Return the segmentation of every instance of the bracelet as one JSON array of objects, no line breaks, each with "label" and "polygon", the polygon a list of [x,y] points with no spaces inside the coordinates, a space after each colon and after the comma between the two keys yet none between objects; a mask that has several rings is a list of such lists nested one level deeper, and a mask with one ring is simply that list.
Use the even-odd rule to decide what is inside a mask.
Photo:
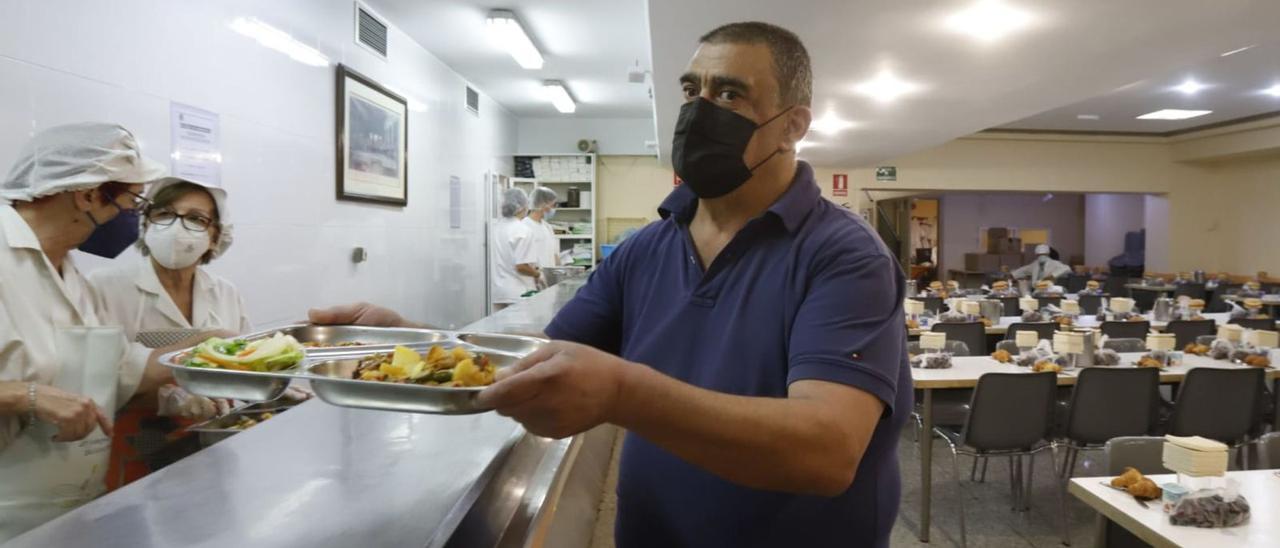
[{"label": "bracelet", "polygon": [[34,425],[37,419],[36,412],[36,396],[37,384],[34,382],[29,382],[27,392],[28,406],[27,421],[28,427]]}]

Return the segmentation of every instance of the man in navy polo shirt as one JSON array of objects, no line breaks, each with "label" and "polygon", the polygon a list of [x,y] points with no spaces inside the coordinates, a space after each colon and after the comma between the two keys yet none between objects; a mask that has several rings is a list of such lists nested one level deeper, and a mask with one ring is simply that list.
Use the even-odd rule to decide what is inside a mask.
[{"label": "man in navy polo shirt", "polygon": [[554,341],[515,367],[517,371],[481,393],[481,400],[540,434],[563,438],[608,421],[629,430],[622,457],[616,536],[619,547],[887,546],[899,501],[900,482],[896,451],[899,431],[910,411],[911,395],[902,309],[904,277],[893,256],[864,221],[821,197],[811,166],[796,160],[796,144],[806,133],[810,120],[811,76],[807,51],[792,32],[764,23],[734,23],[705,34],[680,83],[686,97],[673,141],[672,163],[684,182],[660,206],[661,219],[634,235],[596,269],[588,282],[544,330]]},{"label": "man in navy polo shirt", "polygon": [[[544,331],[555,340],[510,369],[478,398],[537,434],[564,438],[608,421],[629,430],[621,463],[616,539],[619,547],[828,547],[887,546],[899,503],[898,436],[912,405],[903,313],[904,277],[896,261],[865,222],[821,197],[810,166],[796,160],[796,145],[810,126],[811,73],[807,51],[792,32],[764,23],[734,23],[705,34],[680,83],[686,98],[673,140],[672,163],[684,182],[660,206],[661,219],[635,234],[604,262]],[[390,310],[358,305],[312,313],[312,321],[393,325],[405,323]]]}]

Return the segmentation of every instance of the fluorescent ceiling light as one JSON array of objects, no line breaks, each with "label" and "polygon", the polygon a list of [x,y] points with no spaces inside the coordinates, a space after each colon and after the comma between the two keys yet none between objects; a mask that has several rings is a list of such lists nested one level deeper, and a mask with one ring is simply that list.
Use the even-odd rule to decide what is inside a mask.
[{"label": "fluorescent ceiling light", "polygon": [[1255,45],[1249,45],[1220,54],[1220,57],[1224,57],[1239,53],[1256,47],[1256,43]]},{"label": "fluorescent ceiling light", "polygon": [[1099,120],[1101,116],[1094,114],[1079,114],[1076,119],[1085,120]]},{"label": "fluorescent ceiling light", "polygon": [[855,125],[854,123],[841,118],[832,110],[827,110],[822,117],[812,120],[809,129],[826,135],[834,135]]},{"label": "fluorescent ceiling light", "polygon": [[319,51],[300,42],[287,33],[253,17],[237,17],[229,24],[230,28],[236,32],[252,39],[262,46],[275,50],[288,56],[295,61],[311,66],[328,66],[330,62],[328,58]]},{"label": "fluorescent ceiling light", "polygon": [[1193,95],[1210,86],[1201,83],[1189,78],[1179,85],[1174,87],[1173,89],[1188,95]]},{"label": "fluorescent ceiling light", "polygon": [[1280,97],[1280,84],[1275,84],[1269,88],[1262,90],[1262,93],[1270,95],[1274,97]]},{"label": "fluorescent ceiling light", "polygon": [[547,98],[559,112],[567,114],[572,113],[576,111],[576,103],[562,82],[557,80],[548,80],[544,82],[544,93]]},{"label": "fluorescent ceiling light", "polygon": [[994,42],[1025,28],[1033,22],[1033,18],[1029,12],[997,0],[980,0],[971,6],[953,14],[946,19],[945,25],[953,31],[968,35],[982,42]]},{"label": "fluorescent ceiling light", "polygon": [[886,69],[881,71],[875,78],[855,86],[853,90],[881,102],[891,102],[901,96],[919,90],[920,86],[900,79]]},{"label": "fluorescent ceiling light", "polygon": [[1212,113],[1210,110],[1192,110],[1170,109],[1163,109],[1138,116],[1137,119],[1150,120],[1181,120],[1198,117]]},{"label": "fluorescent ceiling light", "polygon": [[544,62],[542,55],[512,11],[504,10],[493,10],[488,14],[487,23],[488,31],[491,39],[511,55],[521,67],[531,70],[541,69]]}]

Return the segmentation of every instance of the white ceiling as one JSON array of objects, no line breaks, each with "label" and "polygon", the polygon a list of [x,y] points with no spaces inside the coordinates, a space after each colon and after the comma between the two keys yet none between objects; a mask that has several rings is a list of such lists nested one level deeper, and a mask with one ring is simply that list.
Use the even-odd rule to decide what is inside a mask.
[{"label": "white ceiling", "polygon": [[[1166,133],[1272,113],[1280,113],[1280,98],[1260,91],[1280,83],[1280,44],[1266,44],[1224,57],[1218,54],[1186,67],[1125,86],[1105,94],[1004,125],[999,129],[1054,130],[1106,132]],[[1211,114],[1184,120],[1137,120],[1136,116],[1161,109],[1210,110]],[[1208,86],[1194,94],[1186,94],[1173,88],[1189,80]],[[1077,115],[1097,115],[1098,120],[1078,119]]]},{"label": "white ceiling", "polygon": [[[508,0],[495,4],[473,0],[365,0],[373,9],[518,117],[649,118],[653,112],[647,84],[628,83],[627,70],[638,61],[646,71],[649,67],[649,37],[644,0]],[[546,58],[541,70],[523,70],[508,54],[491,43],[485,32],[486,15],[491,8],[513,10]],[[544,79],[562,79],[578,101],[577,113],[570,115],[559,114],[541,94]]]},{"label": "white ceiling", "polygon": [[[840,116],[859,124],[832,139],[811,134],[818,144],[801,155],[819,166],[853,166],[868,165],[1100,95],[1139,80],[1164,75],[1238,47],[1274,40],[1280,24],[1280,2],[1241,0],[1005,0],[1035,13],[1035,26],[995,44],[981,44],[943,29],[942,19],[974,0],[905,1],[897,0],[794,0],[787,2],[724,0],[650,0],[648,10],[659,135],[663,157],[669,157],[670,139],[682,100],[677,80],[695,48],[698,36],[722,23],[744,20],[766,20],[799,33],[814,60],[816,116],[833,107]],[[881,67],[889,67],[900,77],[920,84],[924,90],[882,105],[852,92],[852,86],[873,76]]]}]

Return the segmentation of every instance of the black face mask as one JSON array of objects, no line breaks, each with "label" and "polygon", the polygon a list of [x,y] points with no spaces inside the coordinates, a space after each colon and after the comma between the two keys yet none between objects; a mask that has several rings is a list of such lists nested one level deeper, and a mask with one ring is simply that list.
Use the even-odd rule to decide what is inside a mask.
[{"label": "black face mask", "polygon": [[747,118],[727,109],[722,108],[703,98],[698,98],[682,106],[674,133],[672,156],[674,170],[699,198],[716,198],[732,192],[750,179],[754,170],[777,154],[777,150],[750,168],[744,162],[743,155],[755,131],[789,111],[789,107],[760,125]]},{"label": "black face mask", "polygon": [[119,212],[112,220],[99,224],[90,212],[84,213],[96,227],[88,239],[78,247],[81,251],[106,258],[113,259],[138,240],[139,236],[139,212],[135,209],[126,210],[113,203]]}]

